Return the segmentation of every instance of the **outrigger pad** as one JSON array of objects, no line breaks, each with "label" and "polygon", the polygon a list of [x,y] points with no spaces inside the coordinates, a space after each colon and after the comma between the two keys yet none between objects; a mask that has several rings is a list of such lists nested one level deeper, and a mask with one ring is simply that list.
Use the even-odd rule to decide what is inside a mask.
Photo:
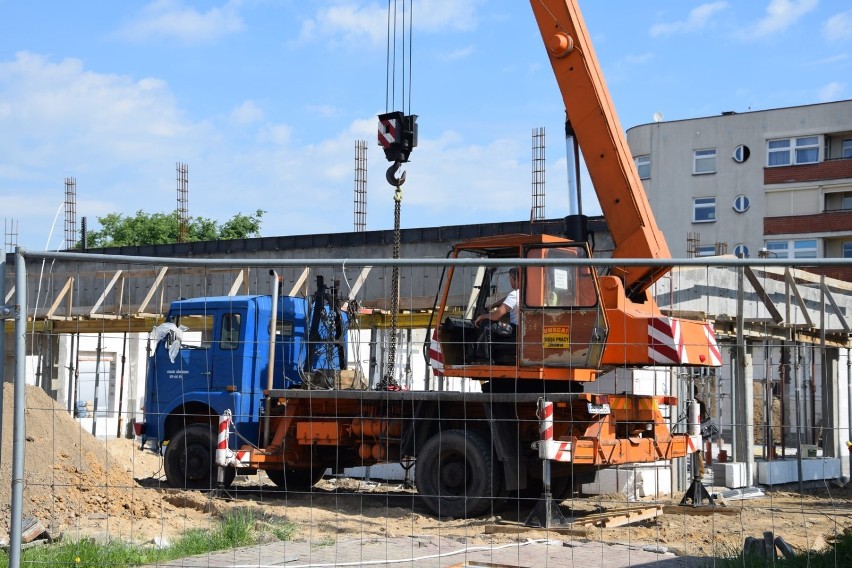
[{"label": "outrigger pad", "polygon": [[571,525],[570,520],[563,515],[558,503],[554,501],[550,493],[543,493],[537,501],[534,507],[527,518],[524,526],[549,529],[559,527],[567,527]]},{"label": "outrigger pad", "polygon": [[705,506],[704,501],[707,501],[706,505],[715,506],[715,501],[699,479],[694,479],[685,493],[680,503],[682,505],[690,506],[694,507]]}]

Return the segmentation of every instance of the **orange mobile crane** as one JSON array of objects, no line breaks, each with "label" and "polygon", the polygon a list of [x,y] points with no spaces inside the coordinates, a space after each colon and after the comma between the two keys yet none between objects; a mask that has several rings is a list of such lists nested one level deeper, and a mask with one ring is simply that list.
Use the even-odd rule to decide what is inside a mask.
[{"label": "orange mobile crane", "polygon": [[[194,410],[209,427],[221,415],[215,463],[224,467],[266,470],[272,480],[288,490],[309,488],[327,470],[389,462],[415,465],[416,488],[427,507],[439,516],[472,517],[496,510],[507,498],[528,496],[567,497],[574,483],[588,479],[600,467],[682,458],[696,451],[700,440],[694,405],[690,405],[689,432],[672,433],[660,407],[676,405],[674,397],[582,393],[582,386],[610,367],[704,367],[720,365],[720,352],[708,323],[665,317],[648,292],[650,286],[670,269],[662,266],[644,267],[628,262],[601,275],[581,261],[592,257],[583,216],[570,217],[571,238],[542,235],[519,235],[478,239],[455,246],[456,258],[485,259],[532,259],[521,266],[517,320],[512,341],[491,342],[490,363],[471,360],[471,348],[479,337],[473,319],[493,305],[500,275],[491,260],[473,268],[461,262],[447,270],[430,357],[435,372],[444,376],[481,380],[484,392],[264,389],[266,414],[257,441],[235,448],[230,412]],[[565,103],[568,119],[582,150],[615,246],[612,256],[617,259],[665,259],[671,256],[653,217],[605,85],[581,15],[574,0],[530,0]],[[475,290],[467,315],[450,316],[450,298]],[[384,136],[403,117],[385,117]],[[255,345],[252,337],[241,337],[240,345]]]}]

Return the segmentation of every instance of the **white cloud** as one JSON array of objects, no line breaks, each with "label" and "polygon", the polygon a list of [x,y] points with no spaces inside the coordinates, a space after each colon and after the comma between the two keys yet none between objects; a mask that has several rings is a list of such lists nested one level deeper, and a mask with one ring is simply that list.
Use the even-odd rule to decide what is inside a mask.
[{"label": "white cloud", "polygon": [[705,3],[695,8],[690,11],[688,17],[684,20],[674,22],[654,24],[649,32],[652,37],[656,37],[678,33],[687,33],[703,29],[709,25],[713,16],[718,13],[728,8],[729,4],[725,1],[715,1],[717,2]]},{"label": "white cloud", "polygon": [[841,63],[848,60],[852,57],[849,53],[842,53],[835,55],[831,56],[814,61],[814,64],[826,64]]},{"label": "white cloud", "polygon": [[[110,211],[160,210],[173,208],[174,198],[174,164],[176,160],[190,161],[212,136],[207,125],[190,123],[178,108],[168,85],[155,77],[136,80],[126,76],[94,73],[85,69],[81,61],[71,58],[56,62],[42,55],[20,51],[13,60],[0,62],[0,93],[9,112],[0,117],[0,198],[4,215],[28,220],[20,234],[35,233],[47,234],[55,208],[64,198],[63,178],[69,176],[78,177],[78,215],[94,217]],[[29,245],[34,241],[21,240],[22,244]],[[35,239],[39,247],[43,237]]]},{"label": "white cloud", "polygon": [[262,119],[264,115],[264,111],[258,104],[251,100],[247,100],[238,107],[233,110],[231,114],[231,119],[235,124],[245,125],[255,123]]},{"label": "white cloud", "polygon": [[193,8],[183,6],[181,0],[155,0],[143,8],[138,19],[123,26],[115,35],[129,41],[140,42],[162,38],[171,38],[187,44],[206,43],[227,35],[243,31],[245,25],[237,10],[237,2],[232,0],[219,7],[213,7],[204,12],[200,12]]},{"label": "white cloud", "polygon": [[5,103],[13,110],[5,119],[12,128],[25,124],[31,126],[17,131],[25,140],[39,137],[58,137],[62,140],[96,140],[103,136],[122,138],[131,144],[162,138],[173,138],[186,133],[193,127],[185,123],[166,84],[157,78],[145,78],[136,81],[126,76],[93,73],[84,69],[81,60],[69,58],[56,63],[43,56],[26,52],[19,52],[13,61],[0,63],[0,91],[4,92]]},{"label": "white cloud", "polygon": [[[374,3],[365,4],[351,0],[343,0],[325,8],[320,9],[314,17],[303,22],[300,36],[303,41],[317,41],[320,34],[333,40],[350,42],[367,40],[374,45],[386,45],[388,30],[388,3]],[[482,0],[459,2],[455,0],[423,0],[414,4],[413,19],[414,31],[437,32],[466,30],[473,29],[476,24],[476,9]],[[398,9],[396,13],[397,33],[401,33],[403,29],[408,29],[411,14]]]},{"label": "white cloud", "polygon": [[762,38],[787,29],[798,21],[803,16],[817,7],[819,0],[771,0],[766,9],[766,15],[753,27],[743,32],[743,37],[749,39]]},{"label": "white cloud", "polygon": [[332,105],[307,105],[306,110],[309,114],[323,118],[334,118],[340,116],[342,110]]},{"label": "white cloud", "polygon": [[852,10],[848,11],[839,13],[832,16],[825,22],[823,29],[825,35],[829,40],[836,41],[852,40]]},{"label": "white cloud", "polygon": [[818,100],[821,102],[827,102],[841,99],[845,90],[845,84],[835,81],[833,81],[820,88],[818,95]]},{"label": "white cloud", "polygon": [[288,125],[280,124],[265,125],[260,133],[259,139],[261,142],[268,143],[278,146],[287,146],[291,140],[292,130]]},{"label": "white cloud", "polygon": [[643,64],[647,63],[653,59],[654,54],[650,52],[647,52],[639,54],[630,54],[625,57],[625,61],[630,64]]},{"label": "white cloud", "polygon": [[475,51],[475,47],[471,45],[465,47],[454,50],[443,54],[439,56],[440,60],[445,61],[453,61],[457,60],[464,59],[472,55]]}]

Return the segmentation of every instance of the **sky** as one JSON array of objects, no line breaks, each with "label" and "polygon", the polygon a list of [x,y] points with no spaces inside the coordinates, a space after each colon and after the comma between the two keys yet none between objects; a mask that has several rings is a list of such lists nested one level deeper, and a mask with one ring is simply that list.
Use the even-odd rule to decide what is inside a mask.
[{"label": "sky", "polygon": [[[529,3],[512,0],[305,0],[0,1],[0,206],[5,250],[11,241],[31,251],[64,249],[65,177],[76,178],[76,223],[86,216],[89,229],[99,229],[97,219],[110,213],[171,212],[177,207],[176,163],[189,165],[189,215],[221,221],[263,209],[262,236],[352,231],[354,227],[355,142],[368,141],[366,230],[393,229],[393,189],[385,180],[386,161],[377,141],[377,114],[396,109],[418,115],[419,141],[407,165],[401,210],[402,228],[523,220],[531,217],[532,129],[546,128],[546,218],[568,215],[563,132],[564,107]],[[852,98],[852,0],[661,1],[580,0],[580,6],[623,129],[650,122],[658,112],[665,121],[841,100]],[[584,214],[600,214],[590,182],[582,182]],[[400,21],[395,42],[388,40],[388,4],[395,4]]]}]

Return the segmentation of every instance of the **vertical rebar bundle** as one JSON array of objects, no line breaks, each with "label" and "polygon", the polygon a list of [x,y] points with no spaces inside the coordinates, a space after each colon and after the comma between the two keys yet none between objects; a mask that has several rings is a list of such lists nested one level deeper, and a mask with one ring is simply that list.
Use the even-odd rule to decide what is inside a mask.
[{"label": "vertical rebar bundle", "polygon": [[357,140],[355,144],[355,169],[354,192],[354,232],[364,232],[366,228],[367,186],[367,145],[366,140]]},{"label": "vertical rebar bundle", "polygon": [[545,127],[534,128],[532,132],[532,209],[531,220],[544,220],[545,214]]},{"label": "vertical rebar bundle", "polygon": [[74,248],[77,242],[76,199],[76,179],[72,177],[65,177],[65,249],[70,250]]},{"label": "vertical rebar bundle", "polygon": [[178,223],[178,242],[184,243],[189,241],[189,220],[188,197],[188,164],[178,162],[176,167],[177,175],[177,201]]}]

